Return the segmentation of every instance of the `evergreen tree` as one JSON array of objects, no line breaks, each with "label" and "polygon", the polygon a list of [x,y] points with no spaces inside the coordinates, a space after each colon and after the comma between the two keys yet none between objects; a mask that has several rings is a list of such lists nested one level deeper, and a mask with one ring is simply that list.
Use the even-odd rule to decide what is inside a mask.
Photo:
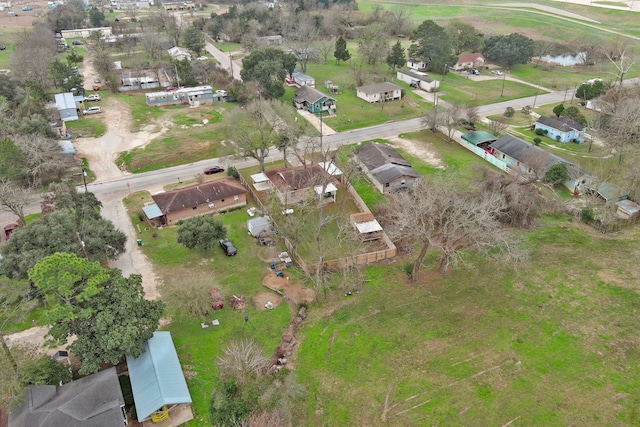
[{"label": "evergreen tree", "polygon": [[401,41],[397,41],[393,46],[390,53],[386,58],[386,62],[392,69],[392,73],[395,74],[396,68],[400,68],[404,65],[406,60],[405,51],[400,42]]},{"label": "evergreen tree", "polygon": [[351,57],[351,56],[347,48],[347,44],[343,37],[339,37],[336,41],[335,46],[334,56],[337,64],[341,61],[348,61]]}]

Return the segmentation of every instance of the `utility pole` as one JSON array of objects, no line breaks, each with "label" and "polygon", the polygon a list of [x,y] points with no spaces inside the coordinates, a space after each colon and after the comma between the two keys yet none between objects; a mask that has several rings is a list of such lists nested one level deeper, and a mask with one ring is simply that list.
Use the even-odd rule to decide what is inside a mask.
[{"label": "utility pole", "polygon": [[501,95],[500,95],[502,98],[503,94],[505,85],[506,73],[503,73],[503,82],[502,84]]},{"label": "utility pole", "polygon": [[83,166],[82,170],[82,174],[85,191],[86,194],[88,192],[86,179],[87,175],[86,169]]},{"label": "utility pole", "polygon": [[539,85],[536,86],[536,91],[533,104],[532,109],[536,107],[535,106],[537,99],[539,89]]},{"label": "utility pole", "polygon": [[76,234],[80,244],[83,252],[87,260],[91,260],[90,259],[89,255],[86,249],[84,241],[81,239],[80,234],[77,230],[76,233]]}]

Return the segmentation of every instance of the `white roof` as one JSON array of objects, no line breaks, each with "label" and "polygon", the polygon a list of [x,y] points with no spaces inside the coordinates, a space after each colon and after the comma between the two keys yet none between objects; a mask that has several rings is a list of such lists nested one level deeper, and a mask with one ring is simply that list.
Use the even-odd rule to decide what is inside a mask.
[{"label": "white roof", "polygon": [[[337,191],[337,187],[333,184],[332,183],[328,183],[324,189],[324,193],[329,193]],[[316,186],[315,185],[314,190],[317,194],[322,194],[323,192],[323,186]]]},{"label": "white roof", "polygon": [[263,172],[251,175],[251,177],[254,183],[259,183],[269,181],[269,179]]},{"label": "white roof", "polygon": [[338,176],[343,174],[341,170],[335,166],[336,165],[332,162],[319,162],[318,165],[323,168],[326,172],[333,176]]},{"label": "white roof", "polygon": [[356,223],[355,226],[359,233],[364,234],[383,230],[382,228],[376,219],[374,219],[366,222]]}]

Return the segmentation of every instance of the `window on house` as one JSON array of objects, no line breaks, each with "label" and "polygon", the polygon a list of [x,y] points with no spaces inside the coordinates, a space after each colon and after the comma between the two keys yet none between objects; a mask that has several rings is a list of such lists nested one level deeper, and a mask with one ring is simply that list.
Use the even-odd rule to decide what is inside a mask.
[{"label": "window on house", "polygon": [[389,187],[390,185],[390,183],[386,183],[385,186],[385,187]]},{"label": "window on house", "polygon": [[404,179],[402,180],[401,181],[401,185],[405,185],[406,181]]},{"label": "window on house", "polygon": [[502,159],[506,159],[506,155],[504,154],[502,154]]},{"label": "window on house", "polygon": [[225,200],[226,199],[221,199],[221,202],[224,202]]},{"label": "window on house", "polygon": [[519,161],[516,162],[517,166],[520,166],[521,165]]},{"label": "window on house", "polygon": [[239,196],[237,195],[234,196],[234,201],[238,201],[239,200]]},{"label": "window on house", "polygon": [[196,210],[197,208],[197,206],[192,207],[193,210]]}]

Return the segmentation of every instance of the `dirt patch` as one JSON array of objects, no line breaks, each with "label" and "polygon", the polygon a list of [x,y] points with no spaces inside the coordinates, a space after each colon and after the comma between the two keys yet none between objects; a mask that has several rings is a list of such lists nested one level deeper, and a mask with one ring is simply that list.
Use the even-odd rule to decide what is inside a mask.
[{"label": "dirt patch", "polygon": [[270,291],[264,291],[266,292],[261,292],[257,294],[252,297],[251,302],[253,306],[256,310],[266,310],[266,304],[270,301],[273,307],[277,307],[283,300],[282,296],[274,292]]},{"label": "dirt patch", "polygon": [[285,300],[289,300],[295,304],[312,303],[315,299],[315,291],[305,287],[300,284],[295,284],[292,282],[290,274],[283,271],[282,276],[277,276],[275,271],[270,271],[263,279],[263,284],[269,288],[282,295]]},{"label": "dirt patch", "polygon": [[444,164],[440,156],[435,150],[431,150],[427,145],[421,143],[398,137],[395,137],[387,139],[393,144],[401,148],[408,153],[420,159],[430,165],[436,168],[443,169],[445,168]]},{"label": "dirt patch", "polygon": [[278,257],[278,249],[272,246],[266,246],[262,248],[261,248],[259,252],[258,253],[258,257],[263,261],[269,263],[276,262],[280,262],[279,258]]}]

